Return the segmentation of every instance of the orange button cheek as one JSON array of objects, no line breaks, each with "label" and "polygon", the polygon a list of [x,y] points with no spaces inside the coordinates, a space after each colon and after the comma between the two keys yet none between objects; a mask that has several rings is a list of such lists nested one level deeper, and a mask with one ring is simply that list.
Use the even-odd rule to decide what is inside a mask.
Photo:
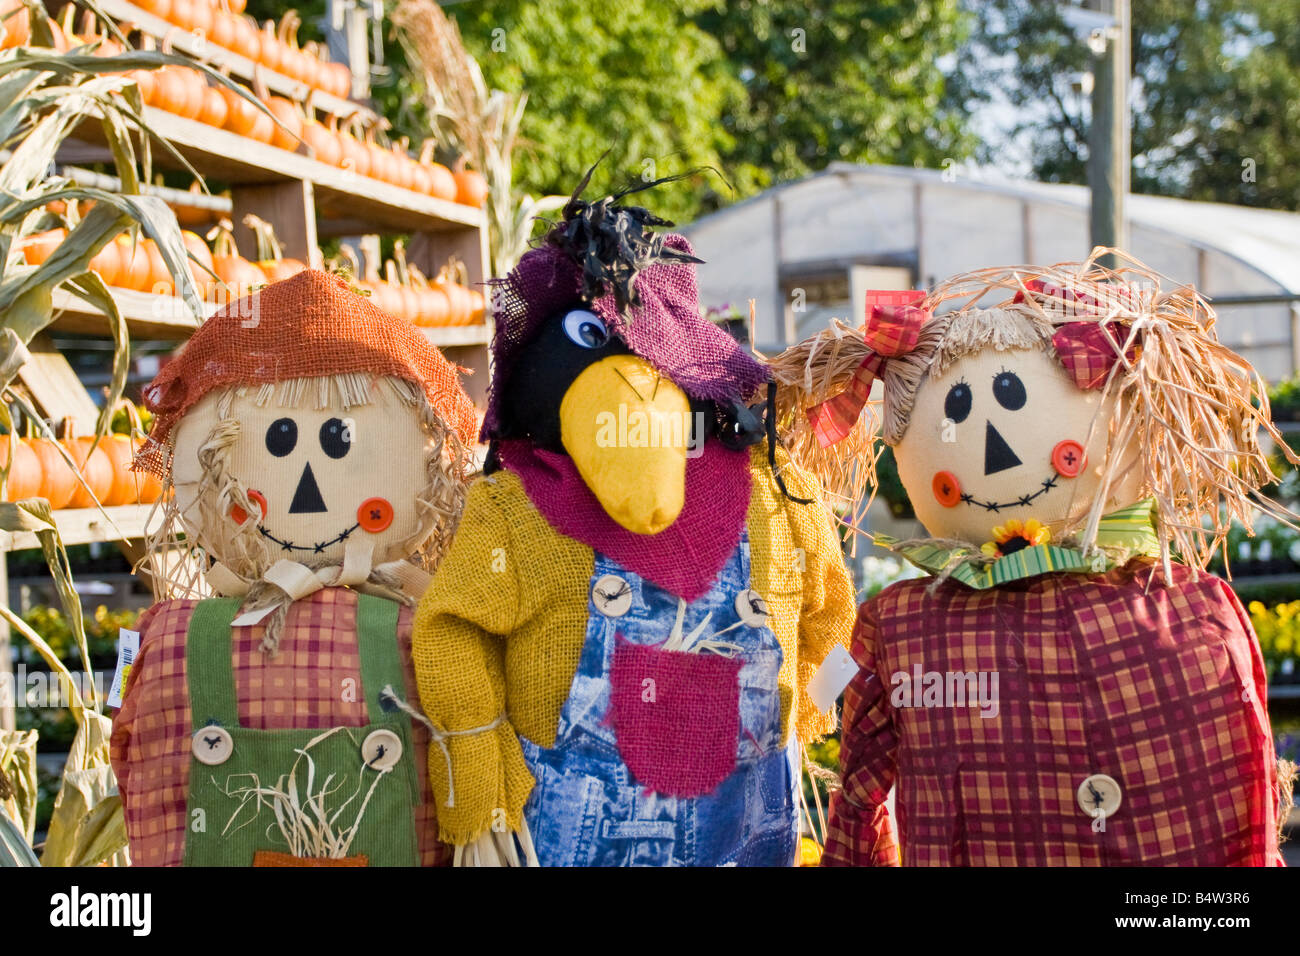
[{"label": "orange button cheek", "polygon": [[394,509],[390,502],[380,497],[374,497],[363,502],[357,512],[357,520],[360,527],[370,533],[378,533],[387,529],[392,523],[394,519]]},{"label": "orange button cheek", "polygon": [[953,473],[946,471],[940,471],[935,474],[932,480],[932,490],[937,501],[945,507],[953,507],[961,503],[961,489],[959,481]]},{"label": "orange button cheek", "polygon": [[[252,490],[246,494],[250,501],[258,506],[261,513],[259,520],[264,519],[268,511],[268,505],[265,497],[260,491]],[[237,524],[242,526],[248,519],[249,515],[242,507],[236,504],[231,506],[230,515]]]},{"label": "orange button cheek", "polygon": [[1086,466],[1086,451],[1079,442],[1071,440],[1065,440],[1058,443],[1052,451],[1052,464],[1054,468],[1062,477],[1071,478],[1078,476]]}]

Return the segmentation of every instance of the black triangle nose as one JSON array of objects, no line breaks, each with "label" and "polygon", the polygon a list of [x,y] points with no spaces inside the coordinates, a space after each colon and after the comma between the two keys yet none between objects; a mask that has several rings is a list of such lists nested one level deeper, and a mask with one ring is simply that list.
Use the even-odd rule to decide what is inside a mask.
[{"label": "black triangle nose", "polygon": [[309,463],[305,467],[289,509],[289,513],[319,513],[327,510]]},{"label": "black triangle nose", "polygon": [[1021,465],[1021,461],[990,421],[986,423],[985,467],[983,472],[988,475]]}]

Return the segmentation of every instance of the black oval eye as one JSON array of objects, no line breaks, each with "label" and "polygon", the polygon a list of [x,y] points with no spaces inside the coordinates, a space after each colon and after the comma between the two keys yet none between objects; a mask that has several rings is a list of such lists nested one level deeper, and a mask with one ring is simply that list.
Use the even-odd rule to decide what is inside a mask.
[{"label": "black oval eye", "polygon": [[972,406],[972,393],[968,384],[964,382],[959,382],[951,387],[945,399],[944,411],[946,416],[953,421],[959,423],[965,420],[969,416]]},{"label": "black oval eye", "polygon": [[338,418],[331,418],[321,425],[319,437],[322,449],[330,458],[339,459],[345,456],[350,449],[352,436],[349,426],[342,420]]},{"label": "black oval eye", "polygon": [[593,349],[600,348],[608,342],[609,334],[604,322],[595,314],[586,310],[573,310],[566,314],[563,321],[564,330],[568,338],[576,344],[584,348]]},{"label": "black oval eye", "polygon": [[994,396],[1000,405],[1009,410],[1018,410],[1026,404],[1027,398],[1025,387],[1017,375],[1008,371],[1003,371],[994,377],[993,388]]},{"label": "black oval eye", "polygon": [[295,448],[298,437],[298,429],[294,420],[286,417],[278,419],[271,424],[265,436],[265,443],[269,452],[277,457],[283,457],[291,453]]}]

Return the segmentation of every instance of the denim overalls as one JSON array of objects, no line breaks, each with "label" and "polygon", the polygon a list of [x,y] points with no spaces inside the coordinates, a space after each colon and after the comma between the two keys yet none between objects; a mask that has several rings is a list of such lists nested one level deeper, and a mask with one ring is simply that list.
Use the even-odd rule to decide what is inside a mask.
[{"label": "denim overalls", "polygon": [[[686,606],[682,630],[689,635],[710,614],[701,635],[739,646],[729,663],[706,651],[695,654],[655,649],[668,638],[680,604],[676,597],[597,552],[589,592],[589,617],[584,647],[552,748],[546,750],[521,737],[524,756],[537,782],[524,811],[542,865],[616,866],[792,865],[797,842],[795,739],[783,749],[778,673],[784,653],[766,622],[766,607],[750,586],[750,552],[747,535],[739,543],[707,594]],[[725,755],[720,782],[697,796],[666,795],[633,774],[628,765],[645,766],[643,748],[655,743],[611,712],[611,699],[628,700],[628,688],[611,685],[616,650],[620,647],[647,662],[652,674],[656,655],[685,668],[682,686],[695,691],[708,688],[703,706],[723,706],[722,721],[678,721],[683,745],[677,752],[688,777],[692,762],[712,748],[714,759]]]}]

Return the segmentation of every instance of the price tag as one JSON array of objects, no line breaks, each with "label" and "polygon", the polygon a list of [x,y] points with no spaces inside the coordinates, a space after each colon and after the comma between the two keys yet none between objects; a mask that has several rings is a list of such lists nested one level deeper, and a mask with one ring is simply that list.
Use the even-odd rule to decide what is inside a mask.
[{"label": "price tag", "polygon": [[114,677],[107,700],[108,706],[118,708],[122,707],[122,694],[139,649],[140,637],[139,632],[122,628],[119,633],[117,662]]},{"label": "price tag", "polygon": [[860,669],[845,647],[836,644],[828,654],[816,673],[807,685],[807,693],[817,708],[823,712],[829,710],[840,695]]}]

